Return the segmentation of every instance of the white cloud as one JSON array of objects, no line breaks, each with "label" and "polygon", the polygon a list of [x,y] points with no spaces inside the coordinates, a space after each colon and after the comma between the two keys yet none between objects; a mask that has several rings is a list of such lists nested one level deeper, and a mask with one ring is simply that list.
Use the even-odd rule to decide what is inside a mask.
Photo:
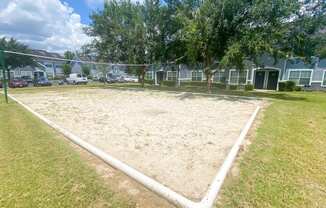
[{"label": "white cloud", "polygon": [[1,0],[0,5],[0,36],[13,37],[33,48],[49,50],[50,51],[62,52],[66,50],[74,50],[80,48],[83,44],[91,42],[91,38],[84,34],[82,29],[85,25],[81,24],[80,15],[74,12],[72,8],[65,3],[63,3],[59,0]]}]

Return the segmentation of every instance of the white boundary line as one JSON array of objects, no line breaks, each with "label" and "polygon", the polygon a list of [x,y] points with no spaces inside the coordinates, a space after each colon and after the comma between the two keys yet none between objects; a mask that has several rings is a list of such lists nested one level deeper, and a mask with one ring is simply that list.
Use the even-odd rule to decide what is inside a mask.
[{"label": "white boundary line", "polygon": [[240,136],[236,141],[230,152],[228,154],[224,162],[220,168],[208,190],[204,198],[200,202],[196,202],[192,201],[170,189],[153,179],[147,176],[133,168],[113,157],[96,147],[84,141],[77,136],[59,126],[42,115],[36,112],[26,105],[11,95],[9,95],[10,98],[18,103],[37,117],[46,123],[53,128],[61,133],[69,139],[76,144],[80,146],[101,159],[105,162],[121,171],[154,192],[176,205],[183,208],[212,208],[226,176],[232,165],[247,134],[255,119],[260,109],[259,105],[251,116],[241,132]]}]

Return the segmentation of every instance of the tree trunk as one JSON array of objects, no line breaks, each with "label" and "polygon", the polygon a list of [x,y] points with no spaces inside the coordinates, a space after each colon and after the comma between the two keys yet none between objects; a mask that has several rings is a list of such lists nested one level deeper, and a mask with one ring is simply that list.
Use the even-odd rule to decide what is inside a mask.
[{"label": "tree trunk", "polygon": [[207,56],[204,63],[206,77],[207,79],[207,85],[208,93],[211,93],[212,87],[212,72],[211,67],[212,61],[211,57]]},{"label": "tree trunk", "polygon": [[207,74],[207,83],[208,93],[211,93],[212,91],[212,74],[210,70]]},{"label": "tree trunk", "polygon": [[144,66],[143,68],[142,66],[141,75],[141,85],[143,89],[145,86],[145,78],[146,66]]},{"label": "tree trunk", "polygon": [[[7,68],[7,80],[9,82],[7,82],[9,86],[9,83],[11,79],[10,74],[10,70],[11,69]],[[5,70],[5,69],[4,68],[4,70]]]},{"label": "tree trunk", "polygon": [[178,65],[177,71],[176,74],[177,72],[176,77],[176,87],[180,87],[180,65]]}]

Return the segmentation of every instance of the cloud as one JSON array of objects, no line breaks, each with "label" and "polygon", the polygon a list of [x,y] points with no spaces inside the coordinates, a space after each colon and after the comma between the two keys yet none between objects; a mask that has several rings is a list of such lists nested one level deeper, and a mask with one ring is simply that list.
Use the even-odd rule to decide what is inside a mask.
[{"label": "cloud", "polygon": [[82,45],[90,42],[91,38],[84,34],[82,28],[86,25],[82,25],[80,17],[69,5],[58,0],[1,0],[0,5],[0,37],[13,37],[26,44],[32,48],[43,49],[51,51],[62,52],[66,50],[72,50],[79,49]]}]

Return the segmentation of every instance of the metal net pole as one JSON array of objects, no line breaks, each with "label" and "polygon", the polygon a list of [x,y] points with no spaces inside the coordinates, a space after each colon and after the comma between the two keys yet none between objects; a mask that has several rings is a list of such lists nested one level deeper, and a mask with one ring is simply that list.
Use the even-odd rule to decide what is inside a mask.
[{"label": "metal net pole", "polygon": [[7,88],[8,86],[6,77],[6,73],[5,60],[4,51],[0,50],[0,65],[2,69],[2,73],[3,77],[2,79],[3,81],[2,85],[4,89],[4,92],[6,103],[8,103],[8,95]]}]

